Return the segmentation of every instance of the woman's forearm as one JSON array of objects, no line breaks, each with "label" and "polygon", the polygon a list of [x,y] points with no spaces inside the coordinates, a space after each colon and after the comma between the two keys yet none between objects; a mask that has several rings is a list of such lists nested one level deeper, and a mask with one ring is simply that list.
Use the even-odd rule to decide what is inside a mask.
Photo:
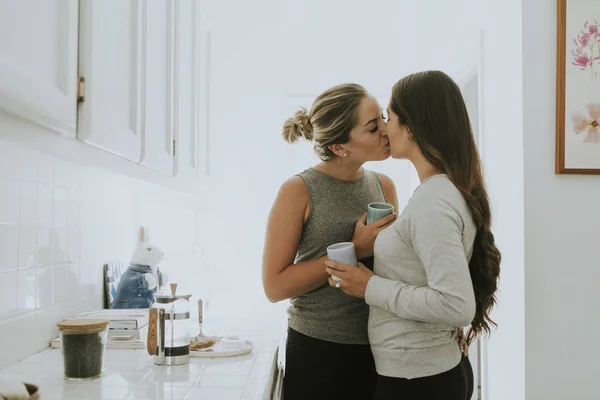
[{"label": "woman's forearm", "polygon": [[272,302],[276,302],[301,295],[316,289],[327,283],[329,276],[325,270],[325,262],[328,258],[325,256],[308,262],[303,262],[291,265],[285,268],[278,274],[271,278],[271,282],[265,287],[268,299]]}]

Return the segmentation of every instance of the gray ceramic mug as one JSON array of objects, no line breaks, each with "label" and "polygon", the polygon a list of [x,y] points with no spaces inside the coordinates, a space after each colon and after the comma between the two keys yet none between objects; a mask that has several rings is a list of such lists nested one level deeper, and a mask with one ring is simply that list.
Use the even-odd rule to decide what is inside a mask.
[{"label": "gray ceramic mug", "polygon": [[394,208],[391,204],[380,202],[373,202],[368,204],[367,211],[367,224],[374,222],[394,212]]},{"label": "gray ceramic mug", "polygon": [[[356,256],[354,244],[351,242],[342,242],[334,244],[327,247],[327,253],[329,260],[340,263],[356,266],[358,265],[358,262]],[[332,279],[337,282],[341,280],[337,277],[332,275]]]}]

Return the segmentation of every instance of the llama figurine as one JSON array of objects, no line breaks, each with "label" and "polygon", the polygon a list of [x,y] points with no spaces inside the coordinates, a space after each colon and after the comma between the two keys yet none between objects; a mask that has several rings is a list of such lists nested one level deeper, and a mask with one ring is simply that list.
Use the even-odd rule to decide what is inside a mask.
[{"label": "llama figurine", "polygon": [[130,264],[122,276],[120,280],[115,298],[110,308],[117,309],[150,308],[154,302],[153,295],[158,289],[161,284],[160,273],[158,266],[164,255],[162,251],[155,245],[150,242],[148,232],[141,226],[138,244],[131,258]]}]

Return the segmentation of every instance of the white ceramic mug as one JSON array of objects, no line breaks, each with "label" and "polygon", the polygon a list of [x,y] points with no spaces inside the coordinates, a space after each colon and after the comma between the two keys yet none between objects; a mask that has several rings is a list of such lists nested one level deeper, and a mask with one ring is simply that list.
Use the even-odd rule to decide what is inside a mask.
[{"label": "white ceramic mug", "polygon": [[[327,253],[329,260],[340,263],[356,266],[358,265],[358,262],[356,256],[354,244],[351,242],[342,242],[334,244],[327,247]],[[342,281],[337,277],[332,274],[332,279],[337,282]]]}]

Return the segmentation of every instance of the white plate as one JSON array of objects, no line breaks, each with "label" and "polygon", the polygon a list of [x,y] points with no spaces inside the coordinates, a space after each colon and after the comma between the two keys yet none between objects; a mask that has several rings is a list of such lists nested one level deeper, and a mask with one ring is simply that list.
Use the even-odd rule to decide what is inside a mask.
[{"label": "white plate", "polygon": [[254,347],[253,342],[246,340],[241,343],[239,347],[233,347],[223,342],[219,341],[211,347],[207,349],[194,350],[190,349],[190,356],[193,357],[207,358],[228,357],[243,355],[251,352]]}]

